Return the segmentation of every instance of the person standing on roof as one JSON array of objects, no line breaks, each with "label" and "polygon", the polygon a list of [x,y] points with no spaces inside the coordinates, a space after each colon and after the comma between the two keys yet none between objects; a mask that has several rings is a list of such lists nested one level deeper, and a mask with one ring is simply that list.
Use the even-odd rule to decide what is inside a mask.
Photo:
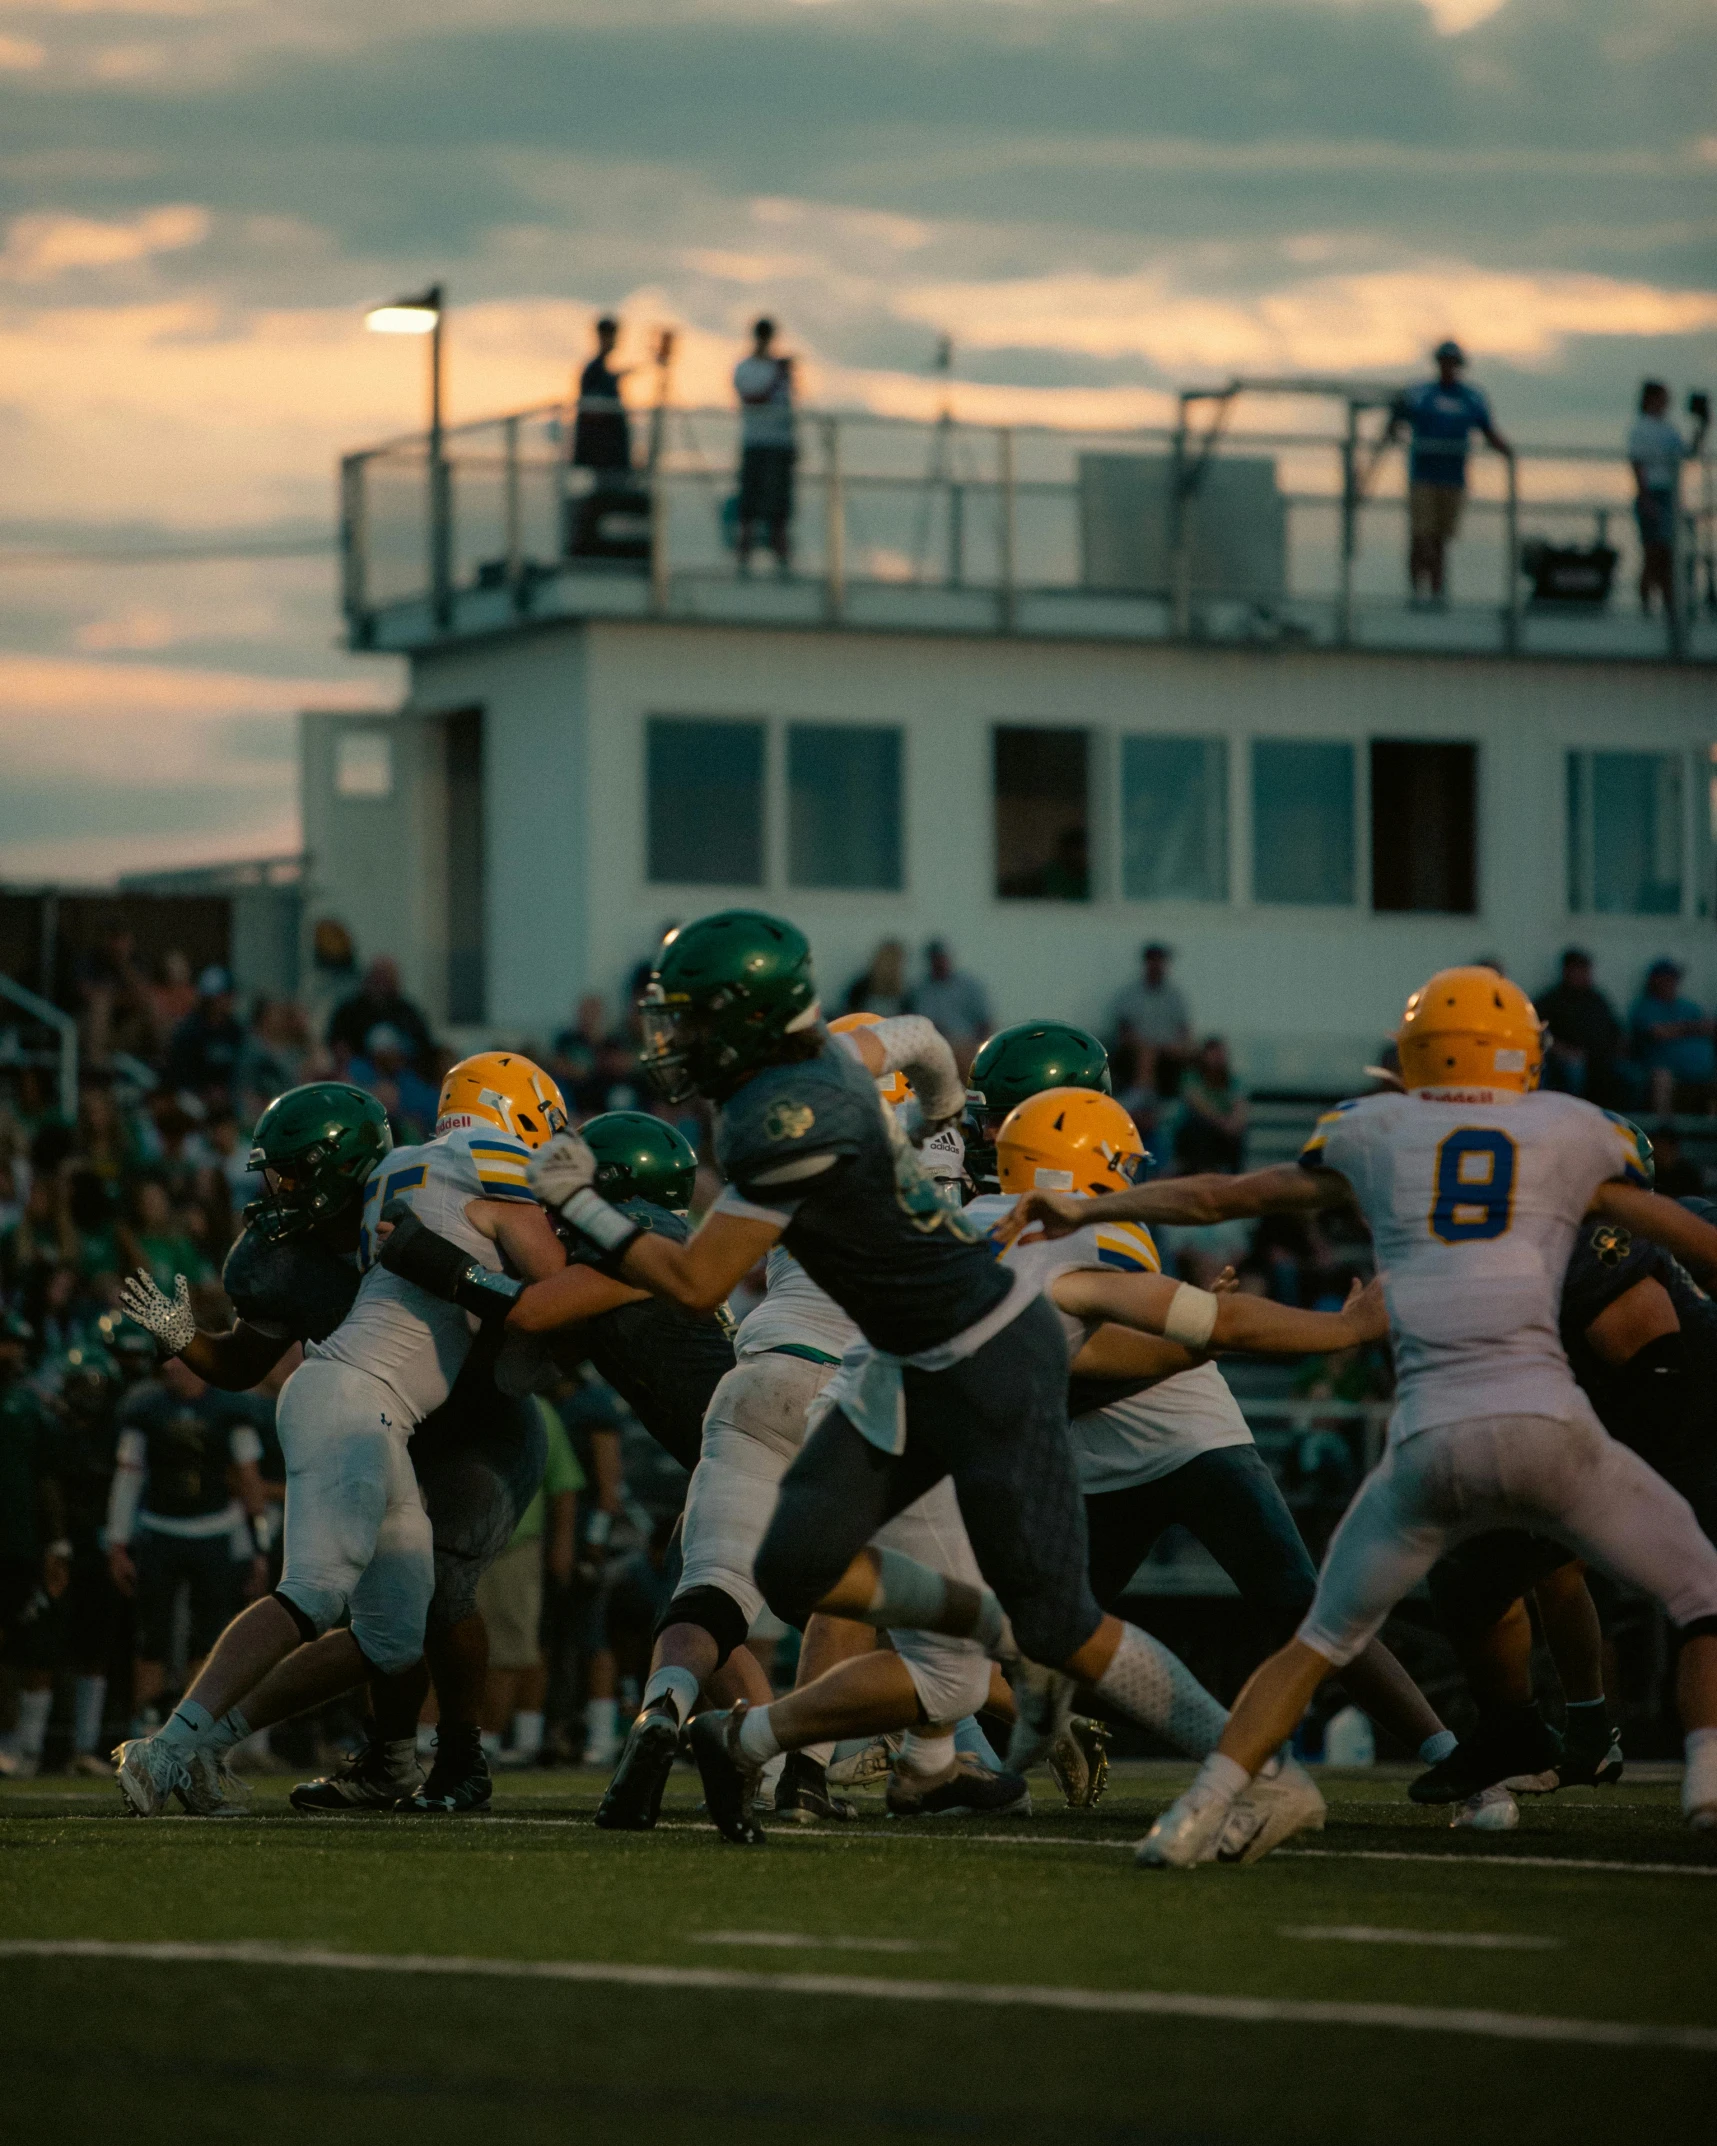
[{"label": "person standing on roof", "polygon": [[1466,493],[1466,470],[1469,434],[1476,429],[1496,452],[1512,459],[1514,449],[1494,427],[1487,397],[1461,379],[1466,357],[1458,343],[1446,339],[1433,353],[1438,378],[1405,390],[1393,406],[1384,441],[1394,440],[1405,427],[1411,434],[1409,474],[1409,577],[1413,600],[1432,609],[1445,606],[1445,548],[1458,531]]}]

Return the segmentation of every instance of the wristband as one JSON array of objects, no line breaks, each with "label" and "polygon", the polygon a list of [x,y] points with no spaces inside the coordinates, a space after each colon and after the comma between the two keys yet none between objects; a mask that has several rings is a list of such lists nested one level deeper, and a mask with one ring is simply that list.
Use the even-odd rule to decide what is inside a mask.
[{"label": "wristband", "polygon": [[1208,1345],[1215,1328],[1220,1300],[1212,1293],[1182,1282],[1177,1287],[1162,1327],[1163,1337],[1194,1350],[1202,1350]]},{"label": "wristband", "polygon": [[605,1268],[613,1272],[634,1241],[645,1233],[642,1227],[587,1186],[571,1196],[559,1209],[562,1218],[600,1249]]}]

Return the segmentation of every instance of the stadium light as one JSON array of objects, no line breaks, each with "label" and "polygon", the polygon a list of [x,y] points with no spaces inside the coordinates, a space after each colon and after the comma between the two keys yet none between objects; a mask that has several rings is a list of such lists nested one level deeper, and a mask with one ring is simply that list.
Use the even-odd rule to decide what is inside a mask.
[{"label": "stadium light", "polygon": [[364,324],[369,331],[388,334],[425,335],[430,336],[430,425],[432,458],[440,458],[442,433],[442,330],[445,310],[443,286],[437,283],[416,296],[404,297],[368,310]]}]

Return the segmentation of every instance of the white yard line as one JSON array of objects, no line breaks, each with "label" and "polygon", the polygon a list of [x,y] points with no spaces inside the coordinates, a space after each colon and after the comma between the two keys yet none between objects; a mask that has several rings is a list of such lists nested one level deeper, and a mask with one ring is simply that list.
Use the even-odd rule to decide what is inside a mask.
[{"label": "white yard line", "polygon": [[1506,1933],[1419,1930],[1351,1925],[1330,1926],[1281,1926],[1278,1936],[1303,1940],[1491,1950],[1542,1950],[1559,1948],[1562,1942],[1559,1938]]},{"label": "white yard line", "polygon": [[600,1962],[355,1953],[263,1942],[214,1943],[83,1940],[0,1941],[0,1957],[127,1961],[160,1966],[209,1964],[282,1970],[482,1978],[675,1990],[865,1999],[898,2004],[947,2004],[1145,2017],[1165,2017],[1255,2025],[1334,2026],[1476,2036],[1498,2040],[1622,2048],[1673,2049],[1717,2056],[1717,2028],[1558,2018],[1485,2009],[1229,1997],[1189,1993],[877,1978],[857,1975],[777,1973]]},{"label": "white yard line", "polygon": [[696,1944],[768,1949],[831,1950],[888,1954],[909,1954],[952,1949],[949,1945],[902,1938],[870,1938],[848,1935],[824,1935],[778,1932],[715,1931],[687,1933],[689,1941]]}]

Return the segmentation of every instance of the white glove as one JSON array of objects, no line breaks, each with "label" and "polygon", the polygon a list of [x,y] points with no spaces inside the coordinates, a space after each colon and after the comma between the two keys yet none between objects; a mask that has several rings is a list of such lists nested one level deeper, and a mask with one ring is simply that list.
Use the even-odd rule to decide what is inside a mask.
[{"label": "white glove", "polygon": [[534,1196],[545,1205],[558,1211],[578,1193],[592,1187],[598,1163],[588,1144],[575,1132],[563,1132],[553,1137],[533,1154],[527,1166],[527,1183]]},{"label": "white glove", "polygon": [[946,1124],[921,1142],[918,1148],[919,1160],[927,1175],[940,1186],[959,1185],[965,1180],[965,1142],[957,1124]]},{"label": "white glove", "polygon": [[165,1357],[178,1355],[192,1342],[197,1330],[189,1300],[188,1283],[183,1273],[176,1276],[176,1296],[171,1300],[163,1294],[146,1271],[140,1270],[121,1285],[118,1302],[125,1315],[157,1337]]}]

